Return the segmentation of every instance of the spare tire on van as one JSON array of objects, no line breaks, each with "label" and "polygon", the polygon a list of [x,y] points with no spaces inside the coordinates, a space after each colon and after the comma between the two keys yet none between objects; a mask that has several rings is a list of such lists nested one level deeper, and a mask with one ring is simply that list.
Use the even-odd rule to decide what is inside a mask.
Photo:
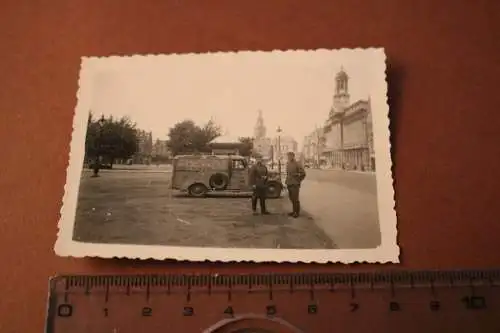
[{"label": "spare tire on van", "polygon": [[210,177],[209,182],[210,187],[214,189],[215,190],[225,190],[229,184],[229,178],[226,174],[220,173],[215,173]]}]

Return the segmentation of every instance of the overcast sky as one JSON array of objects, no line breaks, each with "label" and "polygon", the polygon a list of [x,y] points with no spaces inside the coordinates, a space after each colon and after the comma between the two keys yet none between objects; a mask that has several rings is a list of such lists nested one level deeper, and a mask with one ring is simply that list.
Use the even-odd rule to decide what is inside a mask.
[{"label": "overcast sky", "polygon": [[[293,136],[301,145],[304,136],[313,131],[315,125],[321,126],[326,119],[332,104],[335,84],[334,77],[342,66],[350,77],[349,88],[352,102],[371,96],[373,102],[385,102],[380,93],[385,77],[379,54],[372,51],[354,51],[350,50],[334,51],[322,50],[318,51],[218,53],[214,54],[118,57],[92,59],[91,108],[95,115],[129,116],[141,129],[153,131],[153,138],[167,139],[168,129],[181,120],[190,119],[202,125],[212,117],[230,136],[252,136],[259,109],[263,112],[264,120],[269,136],[274,136],[276,128],[280,126],[285,134]],[[375,104],[372,111],[376,112]]]}]

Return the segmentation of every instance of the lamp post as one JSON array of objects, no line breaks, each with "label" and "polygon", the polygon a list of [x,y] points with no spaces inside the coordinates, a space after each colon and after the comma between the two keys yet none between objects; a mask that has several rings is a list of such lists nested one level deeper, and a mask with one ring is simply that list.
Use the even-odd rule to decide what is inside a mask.
[{"label": "lamp post", "polygon": [[96,159],[94,163],[93,172],[92,178],[93,177],[98,177],[100,168],[101,160],[102,146],[103,128],[105,123],[105,119],[103,114],[100,119],[99,119],[97,123],[98,127],[97,146],[96,153]]},{"label": "lamp post", "polygon": [[282,130],[278,125],[277,132],[277,137],[278,155],[278,171],[281,178],[281,140],[280,135],[282,131]]},{"label": "lamp post", "polygon": [[270,147],[269,151],[271,159],[271,168],[274,169],[275,157],[275,151],[272,141]]}]

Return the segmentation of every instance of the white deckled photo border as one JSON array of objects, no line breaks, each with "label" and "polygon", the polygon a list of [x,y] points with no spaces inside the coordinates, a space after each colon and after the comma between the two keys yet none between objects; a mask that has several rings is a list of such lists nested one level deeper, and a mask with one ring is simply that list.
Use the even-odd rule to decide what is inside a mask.
[{"label": "white deckled photo border", "polygon": [[[395,209],[394,189],[393,184],[389,121],[389,107],[387,99],[386,56],[383,48],[359,48],[355,49],[338,49],[334,51],[367,52],[372,53],[370,66],[376,66],[385,79],[377,85],[376,95],[385,97],[385,103],[373,118],[373,142],[377,167],[376,171],[377,204],[381,235],[381,245],[373,249],[275,249],[190,247],[154,245],[132,245],[93,243],[86,243],[73,240],[73,233],[80,181],[85,152],[84,144],[92,91],[89,83],[91,68],[99,65],[100,59],[125,58],[129,56],[93,57],[83,57],[81,67],[70,149],[68,165],[60,218],[58,225],[58,236],[54,248],[55,252],[58,256],[143,259],[153,259],[162,260],[169,259],[195,261],[250,262],[325,263],[399,263],[400,250],[397,241],[397,219]],[[272,52],[292,52],[301,51],[313,52],[319,50],[299,50],[279,51]],[[154,57],[162,55],[133,55],[129,57]],[[191,53],[183,56],[197,56],[198,54]]]}]

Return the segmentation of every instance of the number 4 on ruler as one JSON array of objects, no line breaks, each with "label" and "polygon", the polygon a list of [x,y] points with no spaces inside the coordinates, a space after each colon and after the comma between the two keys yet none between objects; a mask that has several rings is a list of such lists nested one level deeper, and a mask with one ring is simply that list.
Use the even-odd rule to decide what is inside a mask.
[{"label": "number 4 on ruler", "polygon": [[232,306],[228,306],[224,311],[224,314],[228,315],[232,317],[234,316],[234,311]]}]

